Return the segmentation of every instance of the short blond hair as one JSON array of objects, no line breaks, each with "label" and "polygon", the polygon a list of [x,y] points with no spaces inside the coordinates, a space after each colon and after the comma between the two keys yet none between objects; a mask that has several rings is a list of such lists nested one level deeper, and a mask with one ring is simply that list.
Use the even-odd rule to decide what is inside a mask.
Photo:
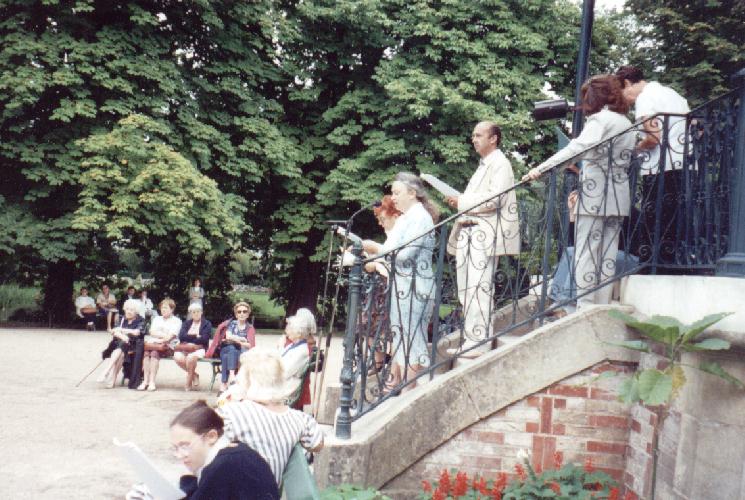
[{"label": "short blond hair", "polygon": [[233,305],[233,312],[235,313],[238,308],[241,307],[245,307],[249,310],[249,315],[252,311],[250,304],[244,301],[240,301]]},{"label": "short blond hair", "polygon": [[129,310],[133,311],[138,314],[140,307],[139,301],[135,299],[127,299],[124,303],[122,307],[123,310]]},{"label": "short blond hair", "polygon": [[316,322],[313,314],[308,308],[301,308],[297,310],[295,315],[287,318],[287,323],[293,331],[297,332],[297,336],[295,338],[307,338],[316,333]]},{"label": "short blond hair", "polygon": [[244,353],[240,357],[241,367],[238,373],[243,377],[242,382],[245,387],[250,387],[253,382],[263,387],[280,388],[284,385],[284,372],[280,356],[277,351],[259,347],[255,347]]},{"label": "short blond hair", "polygon": [[170,298],[165,298],[160,302],[158,307],[160,308],[165,305],[169,306],[171,310],[175,310],[176,306],[176,304],[174,300]]}]

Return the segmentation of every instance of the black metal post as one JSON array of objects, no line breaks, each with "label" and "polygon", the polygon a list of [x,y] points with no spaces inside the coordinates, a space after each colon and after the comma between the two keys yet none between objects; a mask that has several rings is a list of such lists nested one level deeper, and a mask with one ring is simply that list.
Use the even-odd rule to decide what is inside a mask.
[{"label": "black metal post", "polygon": [[721,276],[745,277],[745,67],[735,74],[733,78],[739,86],[739,109],[737,115],[737,124],[736,128],[734,162],[732,172],[730,196],[729,235],[728,253],[718,261],[716,275]]},{"label": "black metal post", "polygon": [[352,420],[350,410],[353,397],[353,364],[357,317],[359,313],[359,306],[362,283],[362,265],[361,261],[362,249],[361,241],[355,240],[352,246],[352,252],[356,260],[350,270],[349,283],[349,293],[346,328],[344,343],[344,353],[343,366],[340,377],[342,387],[340,399],[340,411],[336,421],[336,436],[340,439],[350,439]]},{"label": "black metal post", "polygon": [[[551,169],[548,187],[549,192],[546,210],[546,229],[544,239],[544,245],[542,263],[542,274],[541,294],[539,300],[538,311],[541,313],[545,311],[547,298],[548,286],[548,281],[550,273],[549,260],[549,256],[553,241],[553,216],[556,202],[557,180],[556,169]],[[543,324],[545,318],[542,314],[539,319],[539,325]]]},{"label": "black metal post", "polygon": [[[439,340],[440,308],[442,301],[443,275],[445,254],[449,231],[450,226],[443,226],[440,231],[438,251],[437,268],[435,276],[435,282],[436,288],[434,308],[431,353],[431,366],[435,365],[437,361],[437,345]],[[430,373],[430,380],[434,379],[434,369]]]},{"label": "black metal post", "polygon": [[[577,61],[575,89],[575,105],[580,103],[580,97],[581,86],[587,78],[589,70],[589,58],[594,17],[594,0],[583,0],[582,20],[580,38],[580,47]],[[572,130],[573,137],[577,137],[583,128],[582,118],[583,114],[581,110],[575,110],[573,117]]]}]

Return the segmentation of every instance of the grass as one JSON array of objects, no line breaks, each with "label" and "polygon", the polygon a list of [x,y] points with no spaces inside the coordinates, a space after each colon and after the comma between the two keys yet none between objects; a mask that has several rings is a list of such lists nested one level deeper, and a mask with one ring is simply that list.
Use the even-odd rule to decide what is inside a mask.
[{"label": "grass", "polygon": [[13,283],[0,285],[0,322],[5,322],[18,311],[25,309],[31,311],[38,310],[39,306],[37,299],[39,295],[39,289],[35,287],[23,287]]}]

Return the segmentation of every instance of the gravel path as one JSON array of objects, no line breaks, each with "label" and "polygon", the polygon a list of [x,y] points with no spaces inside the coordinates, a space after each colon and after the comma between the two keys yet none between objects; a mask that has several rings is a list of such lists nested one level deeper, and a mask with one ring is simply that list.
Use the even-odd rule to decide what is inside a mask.
[{"label": "gravel path", "polygon": [[[152,393],[129,390],[123,386],[109,391],[94,381],[103,367],[77,388],[73,387],[100,359],[100,354],[110,337],[104,332],[40,329],[0,329],[0,352],[5,354],[0,366],[0,381],[5,385],[0,391],[0,499],[121,499],[136,479],[132,471],[112,444],[112,437],[137,443],[165,474],[175,480],[186,471],[168,453],[168,424],[178,411],[194,400],[204,398],[213,401],[215,393],[208,393],[209,366],[200,363],[201,391],[183,392],[184,373],[171,361],[163,361],[158,375],[158,390]],[[341,352],[341,339],[334,339],[326,380],[338,380]],[[272,347],[278,338],[273,335],[257,335],[257,345]]]}]

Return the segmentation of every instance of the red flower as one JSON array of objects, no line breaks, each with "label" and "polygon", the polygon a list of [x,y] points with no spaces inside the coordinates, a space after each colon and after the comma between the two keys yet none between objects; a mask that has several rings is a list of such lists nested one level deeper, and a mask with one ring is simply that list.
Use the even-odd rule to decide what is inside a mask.
[{"label": "red flower", "polygon": [[589,473],[592,473],[594,470],[591,457],[587,457],[584,464],[584,470]]},{"label": "red flower", "polygon": [[549,486],[551,490],[553,490],[556,494],[560,494],[561,493],[561,489],[559,484],[555,481],[552,481]]},{"label": "red flower", "polygon": [[481,493],[486,495],[488,492],[486,480],[482,477],[479,480],[478,484],[476,489]]},{"label": "red flower", "polygon": [[615,487],[610,490],[610,494],[609,495],[608,500],[618,500],[619,498],[619,492],[618,488]]},{"label": "red flower", "polygon": [[497,479],[492,486],[491,497],[496,500],[502,500],[502,493],[507,483],[507,474],[503,472],[499,474]]},{"label": "red flower", "polygon": [[445,469],[443,469],[440,476],[438,486],[438,490],[439,490],[446,495],[450,492],[451,488],[449,472]]},{"label": "red flower", "polygon": [[424,492],[432,492],[432,487],[429,481],[425,480],[423,480],[422,483],[422,487]]},{"label": "red flower", "polygon": [[468,489],[468,480],[466,472],[457,472],[455,483],[452,492],[452,496],[456,498],[465,495]]},{"label": "red flower", "polygon": [[562,453],[557,451],[558,452],[555,452],[553,456],[554,460],[554,466],[557,470],[561,468],[563,464],[563,458]]},{"label": "red flower", "polygon": [[525,470],[521,463],[516,463],[514,467],[514,468],[520,479],[524,481],[527,479],[527,475]]},{"label": "red flower", "polygon": [[432,500],[445,500],[446,498],[446,494],[444,494],[439,488],[433,492]]}]

